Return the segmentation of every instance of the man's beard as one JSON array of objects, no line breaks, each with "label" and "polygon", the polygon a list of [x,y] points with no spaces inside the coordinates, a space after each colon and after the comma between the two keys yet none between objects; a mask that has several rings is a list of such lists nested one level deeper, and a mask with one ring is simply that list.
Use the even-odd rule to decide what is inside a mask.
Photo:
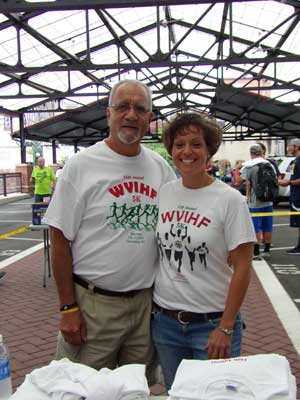
[{"label": "man's beard", "polygon": [[139,130],[137,130],[136,133],[132,134],[124,134],[122,131],[118,131],[117,135],[120,141],[124,144],[125,144],[129,145],[137,142],[141,140],[141,138]]}]

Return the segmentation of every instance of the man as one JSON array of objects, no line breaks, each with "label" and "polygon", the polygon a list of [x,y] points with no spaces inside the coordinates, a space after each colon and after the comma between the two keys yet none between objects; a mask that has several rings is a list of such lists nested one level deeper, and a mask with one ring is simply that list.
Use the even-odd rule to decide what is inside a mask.
[{"label": "man", "polygon": [[263,155],[262,153],[263,158],[264,158],[271,163],[276,173],[277,178],[278,177],[280,176],[280,172],[278,167],[276,163],[273,159],[266,157],[266,150],[267,150],[265,145],[262,143],[257,143],[262,147]]},{"label": "man", "polygon": [[125,80],[118,83],[112,89],[106,114],[109,127],[109,138],[73,156],[64,167],[44,221],[50,225],[53,271],[59,295],[61,319],[57,351],[57,358],[65,357],[99,369],[103,367],[113,368],[130,363],[141,363],[149,365],[153,354],[150,337],[150,319],[152,299],[151,289],[154,279],[155,265],[157,261],[157,248],[154,234],[158,215],[157,198],[161,185],[175,178],[175,174],[164,160],[157,154],[140,144],[153,116],[150,88],[138,81]]},{"label": "man", "polygon": [[[266,163],[270,162],[263,158],[263,151],[260,144],[255,144],[250,147],[250,152],[251,160],[245,162],[241,171],[241,175],[244,180],[246,180],[246,195],[249,207],[251,213],[256,213],[273,212],[273,205],[272,201],[262,201],[256,198],[255,189],[257,184],[258,172],[258,164],[262,163]],[[257,243],[254,244],[254,259],[260,259],[260,243],[264,242],[264,250],[261,255],[264,259],[270,259],[270,248],[272,240],[272,236],[273,216],[258,216],[256,217],[252,217],[257,239]]]},{"label": "man", "polygon": [[40,202],[49,201],[52,194],[52,187],[54,187],[56,181],[54,171],[49,167],[45,167],[45,160],[42,156],[37,159],[37,166],[33,169],[31,178],[31,182],[34,183],[35,187],[34,191],[35,197],[35,202]]},{"label": "man", "polygon": [[[293,138],[289,143],[287,147],[288,153],[295,157],[290,166],[291,171],[291,175],[290,179],[279,180],[279,184],[282,186],[286,186],[290,185],[290,210],[293,212],[300,212],[300,149],[300,138]],[[287,251],[288,254],[295,255],[300,255],[300,215],[290,215],[290,226],[298,228],[298,241],[297,245],[293,248]]]}]

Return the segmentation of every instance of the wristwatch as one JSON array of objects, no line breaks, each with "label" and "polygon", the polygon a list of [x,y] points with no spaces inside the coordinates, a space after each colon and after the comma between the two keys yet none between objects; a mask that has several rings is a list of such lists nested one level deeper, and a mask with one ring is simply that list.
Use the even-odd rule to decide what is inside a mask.
[{"label": "wristwatch", "polygon": [[224,328],[220,326],[216,327],[223,333],[226,335],[231,335],[234,331],[233,329],[225,328]]}]

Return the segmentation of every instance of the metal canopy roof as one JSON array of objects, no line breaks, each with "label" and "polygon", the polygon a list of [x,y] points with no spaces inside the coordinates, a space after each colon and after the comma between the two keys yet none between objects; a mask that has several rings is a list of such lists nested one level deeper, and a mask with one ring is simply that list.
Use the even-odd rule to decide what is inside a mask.
[{"label": "metal canopy roof", "polygon": [[[177,0],[161,1],[139,0],[129,1],[58,0],[51,2],[36,2],[32,0],[0,0],[0,48],[1,52],[0,73],[0,113],[20,119],[21,131],[24,127],[27,138],[83,145],[88,145],[108,135],[105,114],[107,97],[112,85],[119,79],[138,78],[152,87],[154,108],[159,118],[164,119],[180,111],[192,109],[206,111],[224,122],[224,140],[250,139],[296,136],[300,120],[299,114],[300,72],[300,2],[291,0],[261,1],[183,1]],[[48,121],[37,121],[52,116]],[[149,140],[156,139],[149,134]]]},{"label": "metal canopy roof", "polygon": [[[226,121],[227,132],[224,140],[253,140],[254,135],[260,139],[275,139],[298,135],[300,124],[300,106],[296,106],[279,102],[275,100],[271,101],[267,98],[249,93],[243,93],[227,85],[218,88],[213,104],[210,108],[210,113],[220,120]],[[58,143],[81,146],[88,146],[104,139],[108,134],[108,128],[105,114],[107,105],[107,98],[45,120],[25,128],[26,138],[30,140],[39,140],[50,142],[54,140]],[[151,142],[159,140],[158,136],[149,132],[144,138],[144,142]],[[153,110],[159,115],[159,110]]]},{"label": "metal canopy roof", "polygon": [[210,110],[213,115],[218,119],[226,121],[225,128],[227,132],[226,137],[227,140],[243,140],[248,139],[252,140],[254,136],[260,139],[274,139],[298,136],[300,132],[300,104],[299,106],[284,103],[251,93],[244,93],[229,86],[222,85],[216,90],[216,96]]}]

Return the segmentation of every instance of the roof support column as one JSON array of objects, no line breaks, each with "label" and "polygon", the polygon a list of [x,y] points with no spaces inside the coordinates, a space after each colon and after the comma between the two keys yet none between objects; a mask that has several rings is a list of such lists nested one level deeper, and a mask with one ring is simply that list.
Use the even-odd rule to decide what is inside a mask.
[{"label": "roof support column", "polygon": [[53,164],[56,164],[57,162],[56,145],[56,140],[52,140],[52,158]]},{"label": "roof support column", "polygon": [[26,144],[25,140],[24,121],[24,115],[22,112],[19,117],[20,133],[20,141],[21,163],[24,164],[26,163]]}]

